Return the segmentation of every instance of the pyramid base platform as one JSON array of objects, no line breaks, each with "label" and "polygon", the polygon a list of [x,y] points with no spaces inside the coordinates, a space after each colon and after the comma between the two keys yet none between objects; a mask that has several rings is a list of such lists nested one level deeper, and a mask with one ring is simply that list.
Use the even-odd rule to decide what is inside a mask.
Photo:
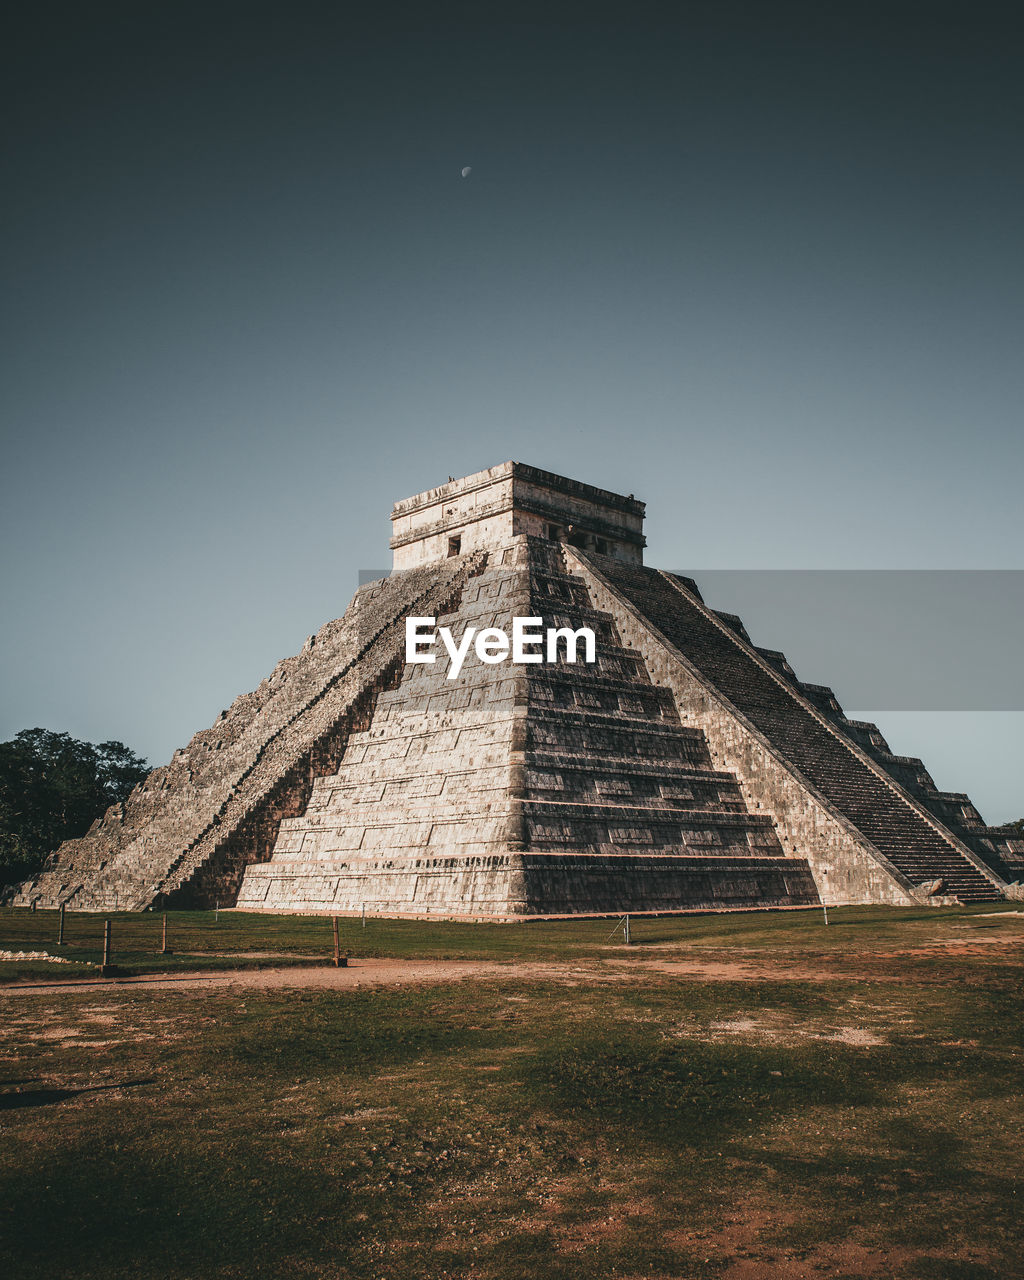
[{"label": "pyramid base platform", "polygon": [[248,867],[236,907],[244,911],[370,914],[419,918],[510,919],[676,913],[791,908],[819,905],[818,893],[806,861],[790,858],[719,858],[703,856],[510,852],[472,855],[438,855],[398,865],[391,859],[364,859],[332,864],[280,859]]}]

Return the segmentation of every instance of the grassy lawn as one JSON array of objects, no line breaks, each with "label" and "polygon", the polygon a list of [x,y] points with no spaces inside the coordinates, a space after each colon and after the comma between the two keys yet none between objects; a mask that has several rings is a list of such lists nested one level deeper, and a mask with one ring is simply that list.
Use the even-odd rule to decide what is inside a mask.
[{"label": "grassy lawn", "polygon": [[[827,929],[820,911],[760,912],[631,919],[632,940],[642,953],[656,948],[660,954],[736,954],[737,948],[774,956],[830,958],[864,951],[865,929],[879,952],[935,940],[957,940],[980,931],[1003,929],[997,914],[1017,915],[1016,904],[984,904],[966,908],[908,910],[878,907],[832,909]],[[160,955],[162,920],[160,913],[112,913],[113,960],[125,974],[329,961],[334,947],[330,917],[201,911],[168,913],[168,945],[172,954]],[[623,951],[621,930],[609,939],[616,922],[608,919],[546,921],[500,924],[370,918],[362,925],[358,918],[341,918],[341,946],[354,956],[435,959],[489,959],[498,961],[596,958]],[[58,912],[0,908],[0,952],[41,951],[77,963],[83,976],[101,961],[104,917],[90,913],[66,913],[64,946],[58,948]],[[45,976],[64,978],[74,972],[69,965],[0,960],[0,982]]]},{"label": "grassy lawn", "polygon": [[[92,988],[2,995],[0,1270],[11,1277],[197,1278],[212,1277],[462,1278],[563,1280],[602,1277],[885,1277],[974,1280],[1024,1276],[1020,1227],[1023,917],[996,917],[985,912],[840,911],[826,933],[820,917],[791,914],[637,921],[638,947],[605,945],[611,921],[491,927],[370,921],[356,953],[573,961],[557,981],[516,972],[452,984],[329,990]],[[314,953],[331,934],[325,920],[222,915],[212,951]],[[824,966],[816,979],[694,981],[656,971],[659,956],[755,958],[762,965]],[[31,948],[30,913],[6,913],[0,946]],[[194,937],[214,940],[208,920],[193,917]]]}]

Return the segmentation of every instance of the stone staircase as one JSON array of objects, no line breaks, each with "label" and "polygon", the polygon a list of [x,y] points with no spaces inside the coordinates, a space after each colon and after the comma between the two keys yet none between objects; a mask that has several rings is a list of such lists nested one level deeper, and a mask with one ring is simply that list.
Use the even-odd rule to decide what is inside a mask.
[{"label": "stone staircase", "polygon": [[256,691],[239,697],[212,728],[196,735],[168,766],[155,769],[123,805],[113,806],[81,839],[64,842],[40,874],[19,888],[13,905],[67,906],[82,910],[140,910],[159,901],[171,905],[232,904],[247,864],[270,857],[282,818],[303,812],[315,776],[335,770],[350,732],[366,719],[376,696],[393,681],[404,658],[404,618],[409,613],[441,611],[456,600],[465,582],[487,562],[483,552],[422,569],[405,571],[359,589],[344,617],[324,626],[295,657],[284,660]]},{"label": "stone staircase", "polygon": [[[1014,832],[988,826],[967,793],[944,792],[938,789],[922,760],[893,753],[878,726],[872,722],[852,720],[847,716],[831,688],[801,681],[782,652],[758,647],[757,653],[817,708],[835,728],[857,745],[904,788],[959,840],[980,858],[990,870],[1007,882],[1024,881],[1024,838]],[[695,583],[689,588],[696,593]]]},{"label": "stone staircase", "polygon": [[920,811],[895,782],[862,758],[851,739],[805,701],[815,691],[794,681],[783,655],[757,655],[738,619],[717,617],[701,603],[690,581],[650,569],[624,565],[606,558],[588,556],[606,581],[675,647],[701,675],[760,731],[782,756],[912,884],[942,880],[945,893],[965,902],[996,900],[1002,896],[998,881],[969,857],[952,833]]},{"label": "stone staircase", "polygon": [[940,791],[921,759],[894,754],[876,724],[848,719],[831,690],[827,690],[828,698],[827,710],[820,701],[816,703],[833,725],[853,741],[905,789],[949,831],[972,851],[994,872],[1007,882],[1024,881],[1024,838],[987,825],[968,794]]}]

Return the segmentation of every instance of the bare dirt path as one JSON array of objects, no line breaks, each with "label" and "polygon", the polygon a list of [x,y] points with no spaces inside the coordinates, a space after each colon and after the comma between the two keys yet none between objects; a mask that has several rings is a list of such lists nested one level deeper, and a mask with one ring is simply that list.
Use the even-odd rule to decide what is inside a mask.
[{"label": "bare dirt path", "polygon": [[348,967],[278,967],[198,973],[144,975],[121,978],[74,978],[11,984],[0,989],[9,995],[65,992],[77,990],[106,991],[133,989],[205,990],[229,987],[267,989],[291,988],[344,990],[373,985],[424,984],[455,982],[473,978],[509,978],[559,982],[602,981],[618,982],[653,975],[712,981],[745,980],[825,980],[832,975],[819,968],[784,966],[769,967],[749,961],[643,959],[639,957],[620,960],[588,960],[576,962],[522,962],[373,959],[350,960]]},{"label": "bare dirt path", "polygon": [[[319,966],[289,966],[167,974],[153,974],[119,978],[55,978],[0,986],[0,992],[14,995],[87,989],[108,991],[141,988],[147,990],[205,990],[230,987],[260,989],[351,989],[365,986],[444,983],[476,978],[507,978],[568,983],[601,981],[618,983],[655,975],[694,981],[793,981],[814,982],[878,978],[879,972],[860,972],[858,956],[814,957],[804,961],[780,955],[769,961],[761,954],[672,958],[637,951],[630,956],[558,961],[351,959],[347,967]],[[983,957],[994,945],[1020,943],[1020,936],[936,940],[919,946],[873,954],[874,962],[912,958],[949,959]]]},{"label": "bare dirt path", "polygon": [[454,982],[475,978],[508,978],[569,983],[602,981],[619,983],[652,975],[704,981],[824,981],[844,975],[819,967],[781,964],[769,967],[752,961],[637,959],[620,960],[587,960],[576,962],[523,962],[374,959],[350,960],[348,967],[270,967],[258,969],[145,975],[120,978],[74,978],[14,983],[0,987],[0,994],[38,994],[80,990],[107,991],[134,989],[206,990],[229,987],[264,989],[349,989],[374,985],[428,984]]},{"label": "bare dirt path", "polygon": [[342,967],[272,967],[248,970],[230,970],[199,973],[145,975],[121,978],[73,979],[12,984],[0,989],[6,994],[25,994],[75,990],[106,991],[132,988],[185,990],[233,987],[258,988],[316,988],[349,989],[367,985],[385,985],[458,981],[468,977],[493,976],[512,971],[514,966],[484,961],[414,961],[383,959],[364,959]]}]

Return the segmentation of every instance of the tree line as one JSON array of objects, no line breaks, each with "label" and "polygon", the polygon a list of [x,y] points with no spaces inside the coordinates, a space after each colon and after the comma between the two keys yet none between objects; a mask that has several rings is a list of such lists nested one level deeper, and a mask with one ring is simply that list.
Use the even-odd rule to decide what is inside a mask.
[{"label": "tree line", "polygon": [[11,885],[38,872],[48,855],[64,840],[82,835],[110,805],[124,800],[150,770],[148,763],[119,740],[95,744],[73,738],[69,734],[36,728],[24,730],[0,746],[0,886]]}]

